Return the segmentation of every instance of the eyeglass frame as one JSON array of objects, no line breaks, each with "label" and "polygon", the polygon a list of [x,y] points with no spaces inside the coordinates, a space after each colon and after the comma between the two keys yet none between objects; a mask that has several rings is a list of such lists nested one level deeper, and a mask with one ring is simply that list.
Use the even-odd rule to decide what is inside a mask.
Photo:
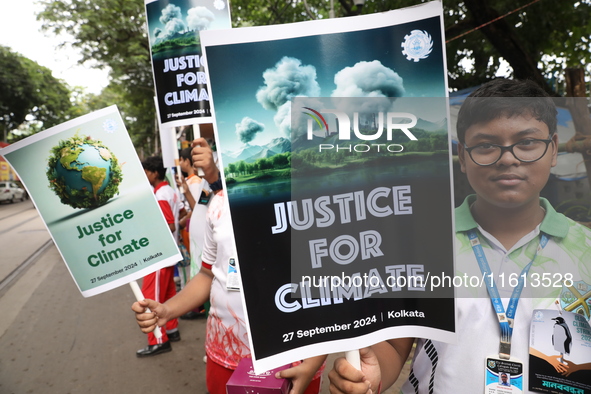
[{"label": "eyeglass frame", "polygon": [[[532,163],[538,161],[544,157],[548,150],[549,144],[553,142],[553,134],[547,139],[539,139],[531,138],[519,141],[511,145],[505,146],[500,145],[491,143],[487,143],[487,144],[501,149],[499,156],[495,161],[489,164],[481,164],[477,162],[472,156],[472,150],[478,147],[484,143],[481,143],[471,147],[469,147],[464,143],[463,145],[464,149],[468,154],[474,163],[480,166],[490,166],[496,164],[502,157],[505,152],[508,151],[519,161],[523,163]],[[517,145],[526,141],[536,141],[545,142],[546,146],[544,151],[542,155],[538,158],[534,160],[523,160],[517,157],[512,149]]]}]

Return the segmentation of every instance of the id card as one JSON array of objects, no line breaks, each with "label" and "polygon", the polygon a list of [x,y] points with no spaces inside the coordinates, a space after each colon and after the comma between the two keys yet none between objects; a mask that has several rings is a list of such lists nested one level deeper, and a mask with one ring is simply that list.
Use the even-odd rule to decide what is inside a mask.
[{"label": "id card", "polygon": [[227,280],[226,284],[227,290],[240,291],[240,279],[237,270],[236,266],[236,262],[234,258],[230,258],[229,261],[228,267]]},{"label": "id card", "polygon": [[204,190],[202,190],[200,197],[198,200],[198,204],[206,205],[208,204],[210,200],[211,194]]},{"label": "id card", "polygon": [[513,358],[506,360],[498,358],[498,356],[486,357],[485,372],[485,394],[521,394],[523,391],[523,363]]}]

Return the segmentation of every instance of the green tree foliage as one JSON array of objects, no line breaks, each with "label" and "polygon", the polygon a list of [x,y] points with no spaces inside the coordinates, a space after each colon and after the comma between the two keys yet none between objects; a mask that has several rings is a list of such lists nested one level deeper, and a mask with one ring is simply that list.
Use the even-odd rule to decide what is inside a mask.
[{"label": "green tree foliage", "polygon": [[[68,119],[68,112],[71,106],[68,87],[64,82],[53,77],[50,70],[15,52],[6,47],[0,46],[0,107],[0,127],[7,135],[11,141],[18,139],[19,135],[8,135],[8,132],[30,124],[29,132],[37,131],[42,128],[51,127]],[[21,133],[22,137],[26,136],[27,132]]]},{"label": "green tree foliage", "polygon": [[41,0],[45,10],[37,16],[43,22],[44,30],[59,34],[64,32],[74,36],[73,42],[67,44],[79,50],[82,56],[81,63],[87,62],[99,68],[109,68],[111,81],[105,105],[117,104],[122,114],[136,147],[144,147],[155,135],[155,115],[153,79],[149,51],[149,44],[145,24],[145,10],[143,0],[94,0],[90,2],[85,0]]},{"label": "green tree foliage", "polygon": [[277,154],[271,157],[272,164],[274,168],[283,168],[290,165],[289,164],[290,153],[285,151],[285,153]]},{"label": "green tree foliage", "polygon": [[258,168],[261,170],[267,170],[273,168],[273,162],[269,159],[265,158],[261,158],[257,160]]},{"label": "green tree foliage", "polygon": [[[509,74],[519,78],[532,78],[540,82],[549,81],[548,90],[560,91],[565,67],[585,67],[589,73],[591,64],[589,43],[591,39],[591,0],[538,1],[530,5],[533,0],[498,0],[493,2],[478,0],[443,0],[449,77],[449,84],[452,89],[460,89],[481,84],[498,74],[504,59],[510,64]],[[144,0],[40,0],[46,9],[37,17],[43,21],[45,29],[57,34],[63,32],[70,33],[75,38],[70,44],[82,52],[82,62],[110,68],[114,103],[119,105],[136,145],[141,146],[155,136],[155,129],[153,97],[154,93],[148,41],[145,24]],[[330,14],[330,0],[230,0],[233,27],[277,24],[328,18]],[[416,5],[427,0],[366,0],[363,7],[355,7],[352,0],[334,0],[334,15],[340,17],[379,12]],[[497,18],[501,18],[494,23],[486,24]]]},{"label": "green tree foliage", "polygon": [[227,175],[229,176],[233,176],[236,172],[237,171],[236,166],[234,163],[230,163],[227,168],[226,171]]},{"label": "green tree foliage", "polygon": [[[549,81],[548,89],[560,93],[565,67],[583,67],[591,73],[591,0],[538,1],[532,4],[532,0],[498,0],[493,2],[478,0],[444,0],[443,4],[449,77],[449,86],[455,90],[475,86],[493,78],[502,70],[501,57],[510,64],[509,74],[517,78],[533,79],[542,84]],[[330,2],[325,0],[288,1],[272,0],[232,0],[233,26],[263,25],[328,18]],[[428,2],[426,0],[366,0],[362,9],[356,9],[352,0],[334,0],[336,17],[381,12]],[[486,24],[498,18],[497,22]]]},{"label": "green tree foliage", "polygon": [[244,161],[242,160],[237,163],[237,169],[239,174],[245,174],[246,172],[247,163]]},{"label": "green tree foliage", "polygon": [[230,163],[225,169],[226,176],[230,177],[234,177],[254,175],[255,177],[264,174],[275,171],[289,169],[291,164],[291,152],[286,152],[284,153],[276,154],[268,158],[260,158],[252,163],[248,163],[242,160],[236,163]]},{"label": "green tree foliage", "polygon": [[[474,0],[451,0],[444,2],[447,45],[448,67],[450,79],[450,86],[460,89],[478,84],[494,77],[500,66],[500,58],[506,59],[512,69],[511,74],[519,79],[529,78],[543,84],[544,80],[549,82],[548,89],[561,94],[562,87],[558,82],[564,81],[564,68],[569,67],[583,67],[590,73],[591,52],[589,44],[591,37],[591,1],[566,0],[555,2],[539,1],[532,4],[532,0],[500,0],[493,2]],[[486,25],[475,31],[471,31],[497,18],[502,18],[497,21]],[[468,62],[473,66],[468,69],[462,67]]]}]

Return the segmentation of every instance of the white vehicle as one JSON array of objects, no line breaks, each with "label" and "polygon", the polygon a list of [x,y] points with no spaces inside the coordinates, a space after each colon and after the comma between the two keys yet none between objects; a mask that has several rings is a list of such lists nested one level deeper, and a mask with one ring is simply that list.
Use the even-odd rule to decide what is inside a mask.
[{"label": "white vehicle", "polygon": [[24,201],[26,197],[26,193],[25,190],[17,185],[17,183],[9,181],[0,181],[0,202],[4,201],[8,201],[12,203],[17,199]]}]

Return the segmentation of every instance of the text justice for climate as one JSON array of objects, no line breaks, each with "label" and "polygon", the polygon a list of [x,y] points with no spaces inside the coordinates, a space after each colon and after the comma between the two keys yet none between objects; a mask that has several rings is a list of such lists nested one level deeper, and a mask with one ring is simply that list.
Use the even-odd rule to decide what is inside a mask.
[{"label": "text justice for climate", "polygon": [[[274,204],[274,208],[276,220],[276,225],[272,226],[272,234],[278,234],[286,231],[289,225],[295,230],[307,230],[315,224],[320,228],[328,227],[334,224],[336,220],[335,210],[340,216],[340,223],[344,224],[352,221],[355,214],[355,221],[365,220],[368,213],[375,217],[386,217],[392,215],[412,215],[412,208],[411,189],[410,185],[388,187],[376,187],[365,196],[365,191],[361,190],[330,196],[322,196],[315,199],[305,199],[301,201],[301,211],[296,201],[283,202]],[[384,204],[378,204],[378,199],[385,198],[387,202],[389,197],[391,201]],[[316,219],[314,211],[319,215]],[[331,203],[336,208],[332,210]]]},{"label": "text justice for climate", "polygon": [[[207,84],[207,77],[205,71],[191,71],[191,69],[201,69],[204,65],[204,57],[197,55],[187,55],[173,58],[165,59],[163,73],[176,72],[175,76],[176,84],[178,88],[196,85],[201,85],[203,86]],[[195,88],[169,92],[165,94],[164,99],[166,106],[202,101],[209,101],[209,96],[205,87],[198,88],[200,89]]]},{"label": "text justice for climate", "polygon": [[[301,201],[302,208],[299,212],[297,201],[273,204],[277,223],[271,229],[273,234],[285,232],[289,225],[295,230],[306,230],[310,228],[316,223],[316,227],[323,228],[333,225],[337,219],[335,211],[339,214],[341,224],[365,220],[368,214],[378,218],[382,218],[392,215],[412,215],[412,202],[410,185],[388,187],[376,187],[366,195],[364,190],[329,196],[322,196],[315,199],[305,199]],[[359,241],[351,235],[344,234],[337,237],[330,243],[329,248],[327,238],[308,240],[312,270],[322,267],[322,257],[329,257],[337,264],[346,265],[356,260],[360,253],[363,260],[384,255],[380,248],[382,240],[380,233],[374,230],[359,232]],[[347,249],[346,253],[341,253],[341,248]],[[315,219],[314,210],[320,216]],[[329,206],[334,203],[334,209]],[[384,205],[382,199],[386,201]]]},{"label": "text justice for climate", "polygon": [[[126,210],[122,213],[118,213],[112,216],[108,213],[98,221],[82,227],[77,225],[78,239],[100,233],[97,238],[103,248],[109,244],[113,244],[123,240],[122,231],[116,231],[106,235],[101,233],[103,230],[112,228],[119,224],[123,223],[124,221],[133,219],[134,215],[133,210]],[[149,245],[149,241],[147,237],[143,237],[138,240],[132,238],[127,244],[118,247],[109,251],[102,250],[88,256],[87,261],[90,266],[97,267],[101,264],[103,264],[125,256]]]},{"label": "text justice for climate", "polygon": [[[376,187],[367,193],[363,190],[329,196],[323,196],[313,199],[305,199],[300,202],[292,201],[273,204],[277,223],[272,228],[272,234],[284,233],[289,225],[295,230],[307,230],[315,224],[318,228],[331,226],[338,220],[341,224],[364,220],[370,215],[381,219],[391,215],[411,215],[413,211],[410,185],[387,187]],[[380,248],[382,240],[380,233],[374,230],[360,231],[359,240],[347,234],[336,237],[329,245],[326,238],[309,240],[310,265],[313,270],[323,267],[323,258],[328,257],[336,264],[347,265],[355,261],[361,254],[361,261],[384,255]],[[327,282],[319,288],[322,294],[323,302],[310,301],[309,287],[302,283],[301,287],[303,304],[298,301],[288,302],[286,296],[297,291],[298,283],[288,283],[281,286],[275,294],[275,302],[278,309],[284,313],[294,312],[301,308],[330,305]],[[344,298],[357,300],[369,297],[376,293],[383,293],[388,291],[377,269],[371,268],[366,278],[364,291],[357,285],[334,286],[334,303],[340,303]],[[388,266],[386,272],[399,276],[401,270],[405,270],[404,266]],[[408,270],[413,274],[424,271],[424,265],[409,265]],[[389,284],[394,292],[397,284]],[[357,273],[352,276],[361,278],[361,274]],[[301,204],[301,211],[297,206]],[[368,276],[370,280],[367,286]],[[346,250],[344,254],[341,249]]]}]

